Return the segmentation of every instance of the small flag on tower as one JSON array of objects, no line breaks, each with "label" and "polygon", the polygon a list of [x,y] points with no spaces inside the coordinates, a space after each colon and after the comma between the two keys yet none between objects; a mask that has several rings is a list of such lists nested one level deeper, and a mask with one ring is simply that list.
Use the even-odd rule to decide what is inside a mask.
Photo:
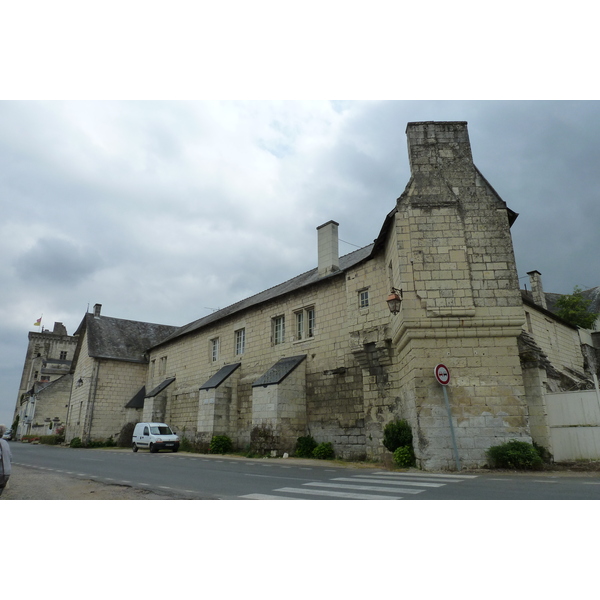
[{"label": "small flag on tower", "polygon": [[35,325],[36,327],[41,325],[41,323],[42,317],[41,317],[34,323],[34,327]]}]

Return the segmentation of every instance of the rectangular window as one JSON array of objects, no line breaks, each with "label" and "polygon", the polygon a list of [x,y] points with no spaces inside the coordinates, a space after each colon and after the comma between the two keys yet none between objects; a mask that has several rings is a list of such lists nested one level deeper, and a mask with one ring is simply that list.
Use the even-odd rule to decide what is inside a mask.
[{"label": "rectangular window", "polygon": [[314,307],[310,307],[295,312],[296,322],[295,320],[296,328],[295,334],[296,336],[296,340],[301,340],[313,337],[314,336],[315,318],[315,312]]},{"label": "rectangular window", "polygon": [[526,318],[527,328],[528,332],[532,334],[533,332],[531,317],[530,313],[526,311],[525,314]]},{"label": "rectangular window", "polygon": [[361,308],[365,308],[369,306],[369,293],[367,289],[366,289],[359,291],[359,307]]},{"label": "rectangular window", "polygon": [[216,362],[218,360],[219,354],[219,338],[215,338],[211,340],[211,356],[212,362]]},{"label": "rectangular window", "polygon": [[244,354],[245,348],[245,329],[240,329],[235,332],[235,351],[236,355],[240,355]]},{"label": "rectangular window", "polygon": [[300,340],[304,339],[304,311],[300,311],[296,313],[296,340]]},{"label": "rectangular window", "polygon": [[307,337],[314,337],[315,317],[315,312],[314,308],[310,308],[306,310],[307,318]]},{"label": "rectangular window", "polygon": [[272,319],[272,338],[275,345],[283,343],[285,340],[285,316],[280,316]]},{"label": "rectangular window", "polygon": [[156,361],[154,358],[151,362],[150,374],[150,378],[153,378],[155,375],[155,367]]},{"label": "rectangular window", "polygon": [[167,357],[165,356],[160,358],[159,369],[159,375],[161,376],[166,374],[166,369]]},{"label": "rectangular window", "polygon": [[61,351],[60,354],[60,360],[66,360],[67,358],[67,351]]}]

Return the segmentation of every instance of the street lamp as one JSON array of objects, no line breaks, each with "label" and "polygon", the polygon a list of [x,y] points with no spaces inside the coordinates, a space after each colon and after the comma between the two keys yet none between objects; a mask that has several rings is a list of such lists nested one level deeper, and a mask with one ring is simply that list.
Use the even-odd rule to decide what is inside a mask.
[{"label": "street lamp", "polygon": [[403,295],[401,290],[392,287],[391,292],[386,301],[389,309],[392,314],[396,315],[400,311]]}]

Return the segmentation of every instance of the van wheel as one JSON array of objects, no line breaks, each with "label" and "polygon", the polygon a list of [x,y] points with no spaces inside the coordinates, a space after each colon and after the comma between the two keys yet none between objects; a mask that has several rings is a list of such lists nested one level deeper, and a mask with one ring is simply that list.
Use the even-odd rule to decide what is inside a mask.
[{"label": "van wheel", "polygon": [[154,444],[150,444],[149,449],[151,453],[156,453],[158,450]]},{"label": "van wheel", "polygon": [[138,450],[138,448],[136,444],[134,443],[133,442],[132,447],[133,452],[137,452]]}]

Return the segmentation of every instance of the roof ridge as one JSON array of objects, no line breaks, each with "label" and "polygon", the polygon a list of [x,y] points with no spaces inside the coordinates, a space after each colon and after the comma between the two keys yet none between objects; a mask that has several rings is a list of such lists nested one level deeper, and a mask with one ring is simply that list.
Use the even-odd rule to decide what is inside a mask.
[{"label": "roof ridge", "polygon": [[167,327],[180,328],[176,325],[171,325],[160,323],[156,323],[145,321],[136,320],[130,319],[125,319],[117,317],[112,317],[104,315],[100,315],[97,317],[92,313],[87,312],[85,316],[89,316],[93,319],[98,319],[105,320],[109,319],[114,321],[118,321],[132,323],[138,323],[142,324],[153,325],[163,327]]},{"label": "roof ridge", "polygon": [[[214,312],[180,327],[175,331],[153,347],[157,347],[171,340],[196,330],[203,326],[234,314],[239,310],[252,307],[261,302],[258,298],[262,295],[265,295],[264,301],[270,300],[278,296],[269,295],[269,293],[278,288],[285,290],[290,284],[296,280],[309,279],[310,276],[318,273],[318,266],[293,277],[240,300]],[[339,275],[354,264],[351,262],[351,256],[373,248],[374,242],[363,247],[353,251],[340,257],[340,269],[326,274],[314,281],[308,281],[303,285],[309,285]],[[288,293],[305,286],[299,284],[298,288],[289,289]],[[345,266],[342,263],[350,263]]]}]

